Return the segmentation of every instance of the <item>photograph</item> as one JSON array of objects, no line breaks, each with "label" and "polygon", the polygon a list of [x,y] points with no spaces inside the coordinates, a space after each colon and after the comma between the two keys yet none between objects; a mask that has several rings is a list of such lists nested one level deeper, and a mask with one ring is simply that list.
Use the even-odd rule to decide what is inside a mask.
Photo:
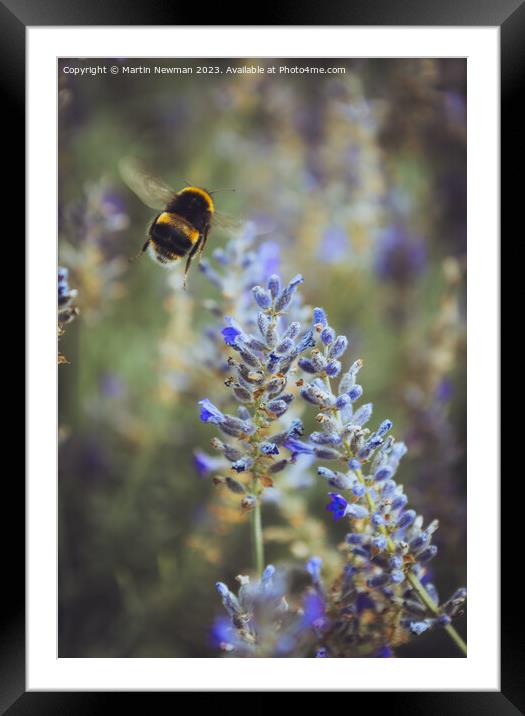
[{"label": "photograph", "polygon": [[58,658],[467,658],[467,58],[330,57],[57,57],[57,129],[58,637]]}]

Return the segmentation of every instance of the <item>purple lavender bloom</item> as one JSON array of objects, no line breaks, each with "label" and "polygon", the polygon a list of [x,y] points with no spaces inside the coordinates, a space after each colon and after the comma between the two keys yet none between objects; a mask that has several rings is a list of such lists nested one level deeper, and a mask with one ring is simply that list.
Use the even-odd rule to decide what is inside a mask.
[{"label": "purple lavender bloom", "polygon": [[228,326],[222,329],[221,333],[227,346],[236,346],[236,340],[238,336],[242,335],[242,331],[234,319],[227,317],[225,319],[228,324]]},{"label": "purple lavender bloom", "polygon": [[271,241],[266,241],[260,245],[257,257],[257,261],[261,270],[261,280],[265,280],[275,274],[279,270],[280,258],[280,246],[277,242]]},{"label": "purple lavender bloom", "polygon": [[367,592],[359,592],[356,599],[356,610],[358,614],[360,614],[367,609],[375,610],[375,603],[372,599]]},{"label": "purple lavender bloom", "polygon": [[272,303],[272,297],[271,292],[259,286],[254,286],[252,290],[255,299],[259,307],[264,310],[269,309]]},{"label": "purple lavender bloom", "polygon": [[421,237],[413,236],[408,233],[404,227],[397,225],[388,229],[380,236],[377,246],[377,253],[375,263],[375,270],[378,276],[384,280],[402,284],[406,283],[418,277],[425,268],[426,260],[426,251]]},{"label": "purple lavender bloom", "polygon": [[293,456],[300,454],[307,454],[309,455],[314,453],[314,447],[304,442],[294,438],[289,438],[285,441],[284,446],[292,452]]},{"label": "purple lavender bloom", "polygon": [[349,506],[347,501],[340,495],[336,493],[329,493],[331,501],[326,507],[327,510],[333,513],[333,518],[335,522],[343,518],[346,514]]},{"label": "purple lavender bloom", "polygon": [[304,281],[303,277],[298,273],[289,283],[284,289],[276,300],[275,305],[275,310],[279,312],[284,310],[290,303],[299,285]]},{"label": "purple lavender bloom", "polygon": [[238,639],[235,628],[233,626],[230,619],[226,617],[219,617],[214,620],[210,636],[211,645],[216,648],[219,648],[225,651],[230,651],[234,649]]},{"label": "purple lavender bloom", "polygon": [[330,264],[336,263],[345,258],[348,250],[348,237],[345,231],[341,228],[337,226],[330,226],[325,231],[320,242],[318,252],[318,257],[323,261]]},{"label": "purple lavender bloom", "polygon": [[200,477],[204,477],[214,470],[216,470],[221,461],[217,458],[209,455],[201,450],[198,449],[194,451],[193,460],[195,466]]},{"label": "purple lavender bloom", "polygon": [[303,616],[302,620],[304,626],[310,626],[316,629],[321,629],[326,625],[325,610],[325,605],[324,600],[321,596],[318,591],[310,591],[306,593],[303,602]]},{"label": "purple lavender bloom", "polygon": [[309,559],[306,565],[306,568],[311,577],[314,584],[317,585],[321,582],[321,577],[320,572],[322,564],[322,561],[320,557],[314,556]]},{"label": "purple lavender bloom", "polygon": [[396,529],[405,529],[409,526],[414,522],[417,513],[413,510],[407,510],[401,514],[396,525]]},{"label": "purple lavender bloom", "polygon": [[201,407],[200,417],[201,421],[210,423],[219,424],[223,422],[225,418],[224,414],[219,410],[207,399],[203,399],[198,403]]},{"label": "purple lavender bloom", "polygon": [[261,452],[266,455],[275,455],[279,454],[279,450],[278,446],[274,443],[270,442],[265,442],[261,443],[260,448]]},{"label": "purple lavender bloom", "polygon": [[319,326],[324,329],[327,325],[327,318],[324,309],[317,307],[313,309],[313,314],[312,323],[315,328]]},{"label": "purple lavender bloom", "polygon": [[115,398],[121,396],[125,391],[125,384],[117,374],[107,372],[103,374],[101,381],[101,387],[102,393],[106,396]]}]

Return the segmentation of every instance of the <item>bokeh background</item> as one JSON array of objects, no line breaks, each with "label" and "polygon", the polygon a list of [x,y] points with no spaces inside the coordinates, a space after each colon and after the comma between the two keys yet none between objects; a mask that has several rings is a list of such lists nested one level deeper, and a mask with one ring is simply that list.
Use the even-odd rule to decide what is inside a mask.
[{"label": "bokeh background", "polygon": [[[395,435],[410,447],[399,476],[414,507],[428,518],[440,518],[433,580],[444,598],[466,582],[466,332],[465,322],[466,250],[466,61],[461,59],[247,60],[66,60],[58,61],[59,130],[59,263],[69,269],[69,285],[78,290],[79,315],[59,341],[68,363],[59,366],[59,656],[66,657],[217,657],[209,627],[221,608],[213,585],[219,579],[232,584],[236,575],[250,570],[249,519],[196,468],[195,451],[208,450],[213,431],[198,421],[197,401],[206,396],[219,401],[225,390],[216,373],[190,351],[219,320],[207,309],[218,292],[197,269],[191,273],[187,292],[180,290],[180,270],[169,274],[145,257],[129,264],[144,242],[145,229],[153,214],[125,187],[116,168],[124,156],[140,156],[154,172],[179,190],[186,181],[214,189],[233,187],[236,191],[217,194],[219,208],[241,222],[252,221],[257,241],[286,278],[303,273],[305,302],[326,308],[332,325],[351,339],[351,359],[364,358],[361,381],[378,417],[392,417]],[[304,469],[296,488],[264,511],[267,562],[301,564],[310,554],[321,554],[335,570],[342,533],[325,512],[326,488]],[[71,75],[62,68],[96,65],[218,66],[273,65],[345,66],[346,74],[240,75]],[[445,635],[435,631],[400,649],[398,656],[455,656]],[[207,246],[207,256],[230,239],[232,230],[215,229]]]}]

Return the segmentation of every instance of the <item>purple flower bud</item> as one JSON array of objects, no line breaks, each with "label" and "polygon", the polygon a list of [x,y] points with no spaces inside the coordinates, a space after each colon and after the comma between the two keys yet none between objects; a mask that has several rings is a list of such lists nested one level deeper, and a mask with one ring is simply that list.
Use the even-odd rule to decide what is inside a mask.
[{"label": "purple flower bud", "polygon": [[301,437],[304,433],[304,429],[301,419],[295,418],[290,425],[288,429],[287,436],[290,437]]},{"label": "purple flower bud", "polygon": [[369,536],[362,533],[350,533],[346,535],[345,540],[348,544],[357,545],[362,545],[368,542]]},{"label": "purple flower bud", "polygon": [[287,402],[281,399],[278,399],[267,402],[266,409],[273,413],[277,416],[280,416],[285,413],[288,408]]},{"label": "purple flower bud", "polygon": [[315,658],[329,658],[328,655],[327,649],[325,647],[321,647],[316,651]]},{"label": "purple flower bud", "polygon": [[234,493],[239,494],[244,494],[245,490],[243,485],[233,478],[228,475],[225,479],[225,483],[228,488]]},{"label": "purple flower bud", "polygon": [[334,396],[319,388],[315,384],[310,384],[301,389],[300,394],[306,401],[312,404],[327,408],[335,406],[335,400]]},{"label": "purple flower bud", "polygon": [[338,410],[342,410],[343,408],[351,403],[351,399],[349,395],[348,394],[344,394],[337,397],[335,405]]},{"label": "purple flower bud", "polygon": [[313,347],[315,343],[313,336],[313,332],[310,330],[303,335],[297,344],[295,351],[295,354],[298,355],[304,351],[308,348]]},{"label": "purple flower bud", "polygon": [[314,327],[318,327],[325,328],[327,325],[327,319],[325,311],[321,308],[314,308],[313,313],[313,318],[312,322]]},{"label": "purple flower bud", "polygon": [[427,532],[422,532],[412,539],[409,543],[409,547],[412,552],[416,553],[420,551],[428,544],[430,537]]},{"label": "purple flower bud", "polygon": [[389,565],[391,569],[396,570],[401,569],[403,566],[403,561],[402,557],[398,555],[393,555],[389,560]]},{"label": "purple flower bud", "polygon": [[325,467],[321,466],[317,468],[317,474],[322,477],[326,479],[332,479],[336,478],[336,473]]},{"label": "purple flower bud", "polygon": [[322,564],[322,558],[315,556],[309,559],[306,565],[306,568],[311,577],[314,584],[319,584],[321,577],[320,572]]},{"label": "purple flower bud", "polygon": [[381,499],[389,498],[392,496],[397,488],[397,484],[392,480],[386,480],[383,484],[381,491]]},{"label": "purple flower bud", "polygon": [[392,468],[388,466],[383,466],[376,471],[374,475],[374,479],[378,482],[382,481],[387,480],[392,476],[393,472]]},{"label": "purple flower bud", "polygon": [[352,487],[352,493],[357,497],[362,497],[366,493],[366,489],[364,485],[358,482],[356,482]]},{"label": "purple flower bud", "polygon": [[259,313],[257,317],[257,324],[260,332],[263,337],[266,338],[266,334],[272,320],[267,315],[263,313]]},{"label": "purple flower bud", "polygon": [[301,329],[301,325],[298,321],[293,321],[288,327],[285,332],[283,337],[286,338],[294,339],[298,336]]},{"label": "purple flower bud", "polygon": [[244,456],[235,462],[231,464],[232,469],[239,473],[243,472],[249,469],[253,464],[253,459],[249,456]]},{"label": "purple flower bud", "polygon": [[381,573],[376,575],[375,575],[369,579],[367,583],[369,587],[374,588],[379,587],[384,585],[388,582],[390,577],[388,573]]},{"label": "purple flower bud", "polygon": [[240,613],[241,609],[238,601],[236,596],[229,590],[225,584],[221,582],[217,582],[216,585],[217,590],[222,600],[223,605],[228,612],[232,617]]},{"label": "purple flower bud", "polygon": [[378,527],[383,525],[384,523],[384,519],[382,515],[378,512],[376,512],[371,515],[371,522],[374,526]]},{"label": "purple flower bud", "polygon": [[389,419],[385,419],[381,424],[376,432],[377,437],[382,437],[391,429],[393,424],[391,420]]},{"label": "purple flower bud", "polygon": [[225,433],[234,437],[238,437],[244,434],[250,435],[255,431],[255,427],[252,423],[230,415],[225,415],[223,421],[219,423],[220,429]]},{"label": "purple flower bud", "polygon": [[278,447],[275,443],[269,442],[264,442],[260,444],[259,448],[262,453],[266,455],[275,455],[280,453]]},{"label": "purple flower bud", "polygon": [[301,357],[298,362],[299,367],[304,371],[311,374],[315,374],[317,372],[311,360],[307,358]]},{"label": "purple flower bud", "polygon": [[334,342],[331,346],[329,350],[329,358],[337,359],[343,355],[346,350],[348,346],[348,340],[345,336],[341,335],[336,338]]},{"label": "purple flower bud", "polygon": [[360,398],[362,396],[363,392],[362,386],[358,384],[356,384],[348,391],[348,395],[351,401],[354,402]]},{"label": "purple flower bud", "polygon": [[415,519],[417,513],[413,510],[407,510],[401,514],[397,522],[396,527],[398,529],[404,529],[411,525]]},{"label": "purple flower bud", "polygon": [[371,417],[373,409],[372,402],[367,404],[363,405],[354,413],[350,422],[352,425],[356,425],[363,426],[368,422]]},{"label": "purple flower bud", "polygon": [[356,458],[351,458],[348,462],[348,466],[353,470],[361,470],[361,465],[360,461]]},{"label": "purple flower bud", "polygon": [[249,403],[253,402],[253,395],[249,390],[244,387],[239,385],[234,385],[233,390],[234,394],[239,401]]},{"label": "purple flower bud", "polygon": [[320,334],[321,340],[325,345],[329,345],[334,341],[335,337],[335,331],[330,327],[325,327]]},{"label": "purple flower bud", "polygon": [[273,474],[277,473],[281,471],[286,468],[289,463],[288,459],[283,459],[279,461],[272,464],[269,468],[269,472]]},{"label": "purple flower bud", "polygon": [[325,370],[328,377],[333,378],[337,376],[340,372],[341,368],[341,363],[337,360],[331,360],[327,365]]},{"label": "purple flower bud", "polygon": [[272,565],[267,565],[263,572],[261,579],[261,581],[264,585],[268,585],[271,581],[276,571],[274,566]]},{"label": "purple flower bud", "polygon": [[273,298],[275,299],[279,293],[281,288],[281,284],[280,277],[275,274],[270,276],[268,283],[268,288]]},{"label": "purple flower bud", "polygon": [[400,494],[393,500],[392,505],[392,510],[399,510],[401,509],[407,504],[408,500],[407,496],[404,494]]},{"label": "purple flower bud", "polygon": [[387,547],[387,542],[386,538],[382,535],[376,535],[372,540],[372,544],[376,549],[380,551],[384,551]]},{"label": "purple flower bud", "polygon": [[276,354],[285,355],[289,353],[294,347],[294,343],[292,339],[288,338],[284,338],[277,346],[274,350]]},{"label": "purple flower bud", "polygon": [[302,276],[298,274],[291,280],[286,288],[282,292],[277,299],[275,304],[275,308],[276,312],[280,312],[284,310],[290,303],[298,287],[304,280]]},{"label": "purple flower bud", "polygon": [[405,579],[405,575],[403,571],[398,569],[394,569],[396,570],[392,570],[390,577],[391,577],[391,581],[395,584],[401,584]]},{"label": "purple flower bud", "polygon": [[342,442],[341,437],[338,433],[334,432],[313,432],[310,436],[311,441],[317,444],[326,445],[338,445]]},{"label": "purple flower bud", "polygon": [[326,446],[314,446],[314,452],[317,457],[321,459],[328,460],[336,460],[341,458],[343,456],[338,451]]},{"label": "purple flower bud", "polygon": [[438,547],[435,545],[431,545],[428,547],[419,554],[417,558],[420,563],[425,563],[433,559],[436,555],[438,551]]},{"label": "purple flower bud", "polygon": [[260,308],[264,310],[268,309],[272,304],[272,297],[270,291],[267,290],[259,286],[253,286],[252,290],[255,300]]},{"label": "purple flower bud", "polygon": [[355,504],[349,504],[347,510],[347,514],[351,517],[355,519],[362,519],[368,516],[368,510],[362,506],[354,503]]}]

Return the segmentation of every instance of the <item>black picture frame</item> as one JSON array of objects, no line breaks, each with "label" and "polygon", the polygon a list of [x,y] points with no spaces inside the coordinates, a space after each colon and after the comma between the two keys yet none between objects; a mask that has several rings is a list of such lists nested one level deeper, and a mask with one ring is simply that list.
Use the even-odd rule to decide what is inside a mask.
[{"label": "black picture frame", "polygon": [[[523,127],[518,103],[525,58],[525,5],[522,0],[442,0],[438,3],[427,0],[369,0],[365,3],[326,0],[319,6],[280,2],[277,7],[264,6],[264,25],[437,26],[499,26],[501,34],[501,129],[506,141],[502,143],[502,215],[509,225],[521,204],[513,200],[511,176],[522,166],[523,150],[519,150]],[[25,31],[28,26],[101,25],[195,25],[203,9],[157,0],[91,0],[2,0],[0,4],[0,15],[3,39],[0,45],[2,74],[0,78],[7,101],[3,112],[6,129],[4,135],[15,148],[16,162],[12,162],[12,202],[9,207],[13,222],[10,236],[21,235],[24,212],[23,186],[25,133]],[[4,483],[4,503],[17,518],[6,529],[4,520],[4,608],[1,613],[0,680],[0,712],[15,716],[30,714],[91,714],[108,712],[121,707],[124,693],[71,692],[25,692],[25,586],[24,481],[18,471],[7,472]],[[501,692],[404,692],[374,693],[374,697],[384,700],[392,714],[401,709],[404,714],[510,714],[525,713],[524,689],[519,667],[521,642],[516,627],[519,607],[501,610]],[[504,532],[502,539],[501,573],[510,582],[516,574],[514,542]],[[243,25],[231,10],[218,5],[206,10],[209,25]],[[521,501],[516,499],[514,483],[510,500],[510,489],[502,489],[502,497],[508,497],[502,526],[516,522]],[[155,696],[157,702],[161,694],[133,693],[134,705],[140,709],[146,697]],[[369,694],[352,693],[352,709],[356,698],[370,698]],[[17,317],[22,309],[17,301]]]}]

